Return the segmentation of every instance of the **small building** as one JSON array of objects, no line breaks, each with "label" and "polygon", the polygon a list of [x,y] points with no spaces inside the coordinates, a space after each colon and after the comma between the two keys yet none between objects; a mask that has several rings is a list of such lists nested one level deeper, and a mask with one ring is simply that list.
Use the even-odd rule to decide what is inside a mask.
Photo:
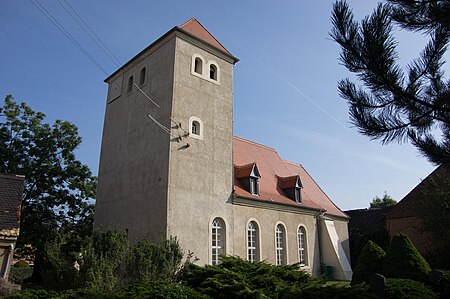
[{"label": "small building", "polygon": [[104,81],[108,83],[108,91],[101,149],[95,218],[95,226],[126,231],[131,243],[146,238],[151,240],[176,236],[184,250],[193,252],[201,264],[218,264],[220,255],[237,255],[250,261],[265,261],[278,265],[299,263],[307,271],[315,275],[321,274],[324,265],[334,269],[334,278],[350,280],[351,276],[347,223],[349,217],[337,208],[301,165],[283,160],[274,149],[233,135],[233,66],[239,61],[194,18],[173,28],[126,63]]},{"label": "small building", "polygon": [[387,249],[389,242],[388,232],[386,228],[386,215],[395,205],[388,206],[377,208],[370,208],[350,210],[344,211],[350,218],[348,225],[349,230],[350,246],[352,268],[356,267],[360,253],[362,249],[368,240],[372,240],[378,245],[385,249]]},{"label": "small building", "polygon": [[24,185],[24,176],[0,174],[0,277],[7,279],[9,272],[16,242],[19,235],[20,221],[20,209]]},{"label": "small building", "polygon": [[450,166],[443,164],[438,167],[413,189],[399,202],[389,211],[386,217],[386,225],[390,236],[397,233],[406,233],[422,255],[426,255],[435,249],[439,244],[433,238],[430,233],[423,231],[423,217],[433,217],[433,215],[427,215],[423,212],[423,208],[430,199],[426,195],[438,184],[448,189],[450,177]]}]

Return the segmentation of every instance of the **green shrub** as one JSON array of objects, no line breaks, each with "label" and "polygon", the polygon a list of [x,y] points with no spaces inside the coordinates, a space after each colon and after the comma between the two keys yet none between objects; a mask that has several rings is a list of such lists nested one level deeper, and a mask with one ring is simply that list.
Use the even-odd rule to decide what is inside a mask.
[{"label": "green shrub", "polygon": [[355,299],[376,299],[377,297],[369,292],[367,285],[359,285],[351,287],[338,287],[334,286],[318,287],[313,287],[304,289],[297,293],[288,292],[279,297],[281,299],[307,298],[315,299],[318,298],[349,299],[347,298]]},{"label": "green shrub", "polygon": [[384,299],[429,299],[438,298],[437,294],[427,287],[424,283],[408,279],[397,279],[388,278],[386,281],[385,295]]},{"label": "green shrub", "polygon": [[353,285],[364,282],[369,282],[369,277],[375,273],[381,273],[383,268],[383,259],[386,254],[383,249],[373,242],[374,241],[369,240],[363,248],[360,254],[358,261],[357,266],[353,272],[352,280],[351,284]]},{"label": "green shrub", "polygon": [[9,280],[14,283],[18,284],[22,284],[25,280],[30,278],[32,274],[33,270],[33,268],[31,267],[11,267],[9,275]]},{"label": "green shrub", "polygon": [[46,245],[44,254],[43,256],[41,273],[42,277],[41,285],[46,288],[57,289],[66,289],[80,287],[80,277],[78,272],[74,265],[75,260],[70,256],[67,255],[62,249],[63,243],[57,240]]},{"label": "green shrub", "polygon": [[128,251],[128,246],[127,237],[125,233],[114,231],[105,231],[95,230],[93,234],[91,241],[87,246],[83,252],[80,270],[80,275],[84,281],[84,285],[95,290],[111,290],[115,288],[119,285],[119,272]]},{"label": "green shrub", "polygon": [[186,286],[180,284],[172,283],[167,283],[159,282],[160,283],[130,285],[131,286],[123,288],[116,292],[114,298],[122,299],[135,298],[155,298],[186,299],[205,299],[210,298]]},{"label": "green shrub", "polygon": [[20,260],[16,262],[13,266],[13,267],[17,268],[21,268],[26,267],[26,268],[30,267],[28,262],[27,262],[23,260]]},{"label": "green shrub", "polygon": [[299,293],[301,289],[309,287],[318,286],[322,284],[320,280],[313,278],[307,273],[301,271],[297,265],[285,266],[278,266],[270,265],[264,262],[254,263],[249,262],[238,257],[232,257],[229,256],[221,258],[221,264],[216,266],[211,266],[207,265],[202,267],[191,264],[187,265],[180,277],[183,282],[189,286],[213,298],[279,298],[281,294],[288,292],[295,293]]},{"label": "green shrub", "polygon": [[399,233],[393,236],[388,250],[385,257],[383,269],[384,275],[391,278],[402,278],[420,281],[427,281],[428,277],[428,273],[432,270],[428,264],[418,251],[407,235]]},{"label": "green shrub", "polygon": [[92,289],[76,289],[60,291],[37,289],[28,289],[18,292],[16,292],[6,298],[17,299],[45,299],[49,298],[68,299],[89,299],[93,298],[98,299],[121,299],[144,298],[155,298],[162,299],[166,298],[175,299],[208,299],[209,297],[199,293],[189,287],[174,283],[154,283],[150,284],[143,284],[133,285],[119,289],[115,291]]},{"label": "green shrub", "polygon": [[183,252],[176,238],[170,237],[169,240],[165,240],[155,243],[153,243],[147,240],[143,240],[136,244],[131,250],[127,260],[126,273],[129,282],[139,283],[159,280],[170,281],[175,281],[176,274],[181,267],[183,256]]},{"label": "green shrub", "polygon": [[450,298],[450,271],[444,271],[444,275],[437,285],[433,286],[433,289],[440,294],[439,298],[445,299]]}]

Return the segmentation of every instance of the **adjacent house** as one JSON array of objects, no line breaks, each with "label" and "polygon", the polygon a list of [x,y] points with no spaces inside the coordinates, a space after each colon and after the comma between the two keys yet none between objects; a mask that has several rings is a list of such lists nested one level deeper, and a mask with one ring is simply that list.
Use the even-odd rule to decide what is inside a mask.
[{"label": "adjacent house", "polygon": [[322,268],[333,269],[335,278],[350,280],[352,274],[349,262],[348,216],[335,205],[301,165],[283,160],[274,149],[233,135],[233,65],[239,61],[194,18],[170,30],[122,66],[104,81],[108,84],[108,91],[101,149],[95,219],[96,227],[118,229],[126,232],[131,243],[144,238],[155,239],[176,236],[184,250],[193,252],[201,264],[218,264],[220,255],[237,255],[250,261],[266,261],[277,265],[299,263],[304,269],[315,275],[322,274]]},{"label": "adjacent house", "polygon": [[14,248],[19,234],[20,209],[24,184],[24,176],[0,174],[0,277],[7,279],[12,261]]},{"label": "adjacent house", "polygon": [[438,246],[437,242],[433,239],[429,233],[423,231],[422,221],[423,217],[433,217],[433,215],[426,215],[424,212],[424,207],[431,199],[427,197],[437,185],[448,189],[450,177],[450,166],[443,164],[438,167],[419,184],[413,189],[399,202],[389,211],[386,217],[386,225],[390,236],[397,233],[406,233],[420,252],[425,255],[434,249]]}]

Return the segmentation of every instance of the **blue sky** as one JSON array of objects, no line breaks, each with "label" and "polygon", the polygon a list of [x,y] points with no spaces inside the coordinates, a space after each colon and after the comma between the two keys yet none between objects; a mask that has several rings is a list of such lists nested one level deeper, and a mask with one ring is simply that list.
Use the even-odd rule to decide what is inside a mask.
[{"label": "blue sky", "polygon": [[[409,144],[392,144],[384,146],[361,135],[349,124],[347,104],[339,97],[336,86],[339,79],[353,76],[338,63],[339,47],[327,36],[331,28],[330,15],[333,1],[171,1],[65,0],[71,4],[123,64],[164,33],[192,17],[196,17],[232,54],[240,59],[234,69],[234,129],[235,135],[275,148],[283,159],[302,164],[332,200],[342,209],[366,208],[372,198],[385,192],[399,200],[435,168]],[[18,102],[24,101],[35,110],[45,112],[48,121],[59,119],[69,120],[78,126],[83,142],[77,152],[77,157],[97,174],[107,86],[103,81],[106,76],[90,61],[28,0],[9,1],[3,0],[0,4],[0,97],[12,93]],[[71,18],[56,0],[38,0],[83,46],[110,74],[118,68],[97,47]],[[403,64],[415,57],[426,41],[426,37],[398,31],[399,55]],[[354,1],[348,1],[359,20],[376,7],[376,1]]]}]

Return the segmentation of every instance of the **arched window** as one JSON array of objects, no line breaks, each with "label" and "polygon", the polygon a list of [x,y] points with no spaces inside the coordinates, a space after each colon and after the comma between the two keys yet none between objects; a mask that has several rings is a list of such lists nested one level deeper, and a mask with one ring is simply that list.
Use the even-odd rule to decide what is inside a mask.
[{"label": "arched window", "polygon": [[133,87],[133,80],[134,82],[133,76],[130,76],[128,80],[127,91],[127,92],[131,92]]},{"label": "arched window", "polygon": [[189,136],[193,138],[203,140],[203,123],[200,118],[193,116],[189,118]]},{"label": "arched window", "polygon": [[141,69],[140,76],[140,85],[143,85],[145,83],[146,77],[146,69],[145,67]]},{"label": "arched window", "polygon": [[210,79],[215,80],[217,80],[217,69],[216,65],[212,64],[210,66],[210,71],[209,75]]},{"label": "arched window", "polygon": [[278,224],[276,228],[276,265],[285,265],[286,263],[286,249],[285,230],[283,225],[282,224]]},{"label": "arched window", "polygon": [[200,125],[198,121],[194,121],[192,122],[191,133],[196,135],[200,135]]},{"label": "arched window", "polygon": [[224,255],[226,252],[226,230],[224,221],[220,218],[215,218],[212,223],[212,230],[211,234],[212,238],[212,265],[217,265],[219,262],[219,257],[220,255]]},{"label": "arched window", "polygon": [[248,242],[248,261],[253,262],[258,262],[259,260],[259,237],[258,226],[256,222],[255,221],[251,221],[248,225],[247,236]]},{"label": "arched window", "polygon": [[300,226],[298,229],[298,247],[299,261],[302,265],[303,264],[307,265],[307,250],[306,235],[306,231],[304,227]]},{"label": "arched window", "polygon": [[203,62],[201,58],[197,57],[195,59],[194,68],[194,72],[199,74],[202,75]]}]

